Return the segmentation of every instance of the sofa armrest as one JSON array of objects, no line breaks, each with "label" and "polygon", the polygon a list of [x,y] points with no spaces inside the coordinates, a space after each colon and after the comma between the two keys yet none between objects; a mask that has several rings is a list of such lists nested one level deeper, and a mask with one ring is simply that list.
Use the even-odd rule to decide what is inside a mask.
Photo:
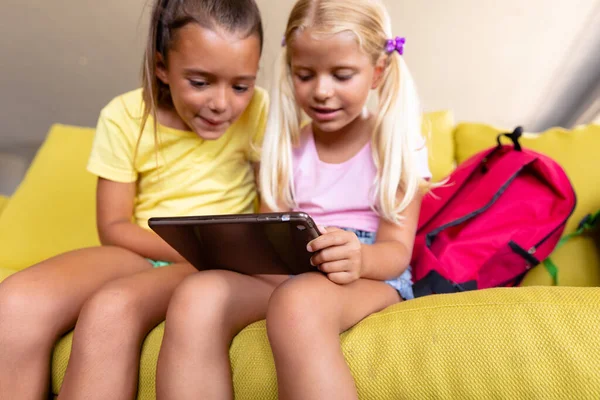
[{"label": "sofa armrest", "polygon": [[0,214],[1,216],[2,212],[8,203],[9,201],[9,197],[3,196],[0,195]]}]

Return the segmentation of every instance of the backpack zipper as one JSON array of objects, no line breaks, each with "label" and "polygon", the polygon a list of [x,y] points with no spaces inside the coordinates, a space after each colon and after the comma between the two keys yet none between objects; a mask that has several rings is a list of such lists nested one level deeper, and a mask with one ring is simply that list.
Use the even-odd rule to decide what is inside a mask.
[{"label": "backpack zipper", "polygon": [[[499,190],[489,203],[467,215],[435,229],[426,235],[426,246],[431,248],[431,245],[436,236],[444,230],[465,222],[473,218],[482,213],[491,207],[506,190],[512,181],[523,171],[523,166],[512,176],[506,182]],[[572,216],[577,204],[577,199],[576,194],[573,189],[573,194],[576,199],[569,215],[548,234],[528,250],[529,255],[533,255],[537,252],[537,248],[539,247],[562,227],[567,223],[568,219]],[[441,210],[434,216],[434,217],[438,215]],[[452,195],[451,201],[454,197]]]},{"label": "backpack zipper", "polygon": [[[480,165],[471,172],[465,181],[472,177],[474,175],[478,168],[486,167],[488,162],[490,158],[498,152],[502,147],[497,147],[492,150],[480,161]],[[443,210],[443,206],[435,213],[430,217],[427,223],[437,217]],[[456,190],[448,200],[447,204],[448,203],[452,202],[458,194],[460,190]]]},{"label": "backpack zipper", "polygon": [[524,167],[522,167],[506,181],[506,183],[501,186],[497,193],[493,196],[491,200],[481,208],[470,213],[460,218],[450,222],[435,229],[426,235],[426,246],[431,248],[431,245],[436,236],[444,230],[460,224],[465,222],[477,216],[485,211],[491,207],[499,198],[522,171]]}]

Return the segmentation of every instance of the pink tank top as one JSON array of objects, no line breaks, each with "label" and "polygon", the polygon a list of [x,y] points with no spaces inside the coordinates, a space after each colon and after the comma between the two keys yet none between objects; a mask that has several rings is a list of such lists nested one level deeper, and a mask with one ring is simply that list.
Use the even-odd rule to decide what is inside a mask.
[{"label": "pink tank top", "polygon": [[[375,202],[373,187],[377,172],[375,165],[372,158],[370,141],[359,152],[350,159],[340,164],[331,164],[323,162],[319,159],[312,131],[309,127],[303,131],[300,147],[293,150],[293,164],[295,199],[298,207],[293,211],[302,211],[308,213],[318,225],[351,228],[371,232],[376,232],[379,226],[379,217],[372,207]],[[432,178],[428,166],[427,148],[424,147],[417,152],[418,171],[423,178]]]}]

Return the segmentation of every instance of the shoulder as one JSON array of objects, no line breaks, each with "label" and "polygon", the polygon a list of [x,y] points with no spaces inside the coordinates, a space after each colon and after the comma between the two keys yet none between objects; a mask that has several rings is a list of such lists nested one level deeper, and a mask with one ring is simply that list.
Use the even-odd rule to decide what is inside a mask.
[{"label": "shoulder", "polygon": [[299,139],[299,142],[294,144],[292,152],[294,159],[299,160],[311,152],[307,152],[310,143],[313,139],[312,127],[309,122],[301,127]]},{"label": "shoulder", "polygon": [[246,109],[242,115],[241,119],[250,122],[255,121],[262,118],[266,118],[266,115],[268,111],[269,103],[269,98],[268,93],[264,89],[260,87],[256,87],[252,98],[249,104]]},{"label": "shoulder", "polygon": [[261,141],[263,136],[267,121],[269,100],[267,92],[259,87],[255,87],[252,98],[244,111],[228,131],[227,135],[234,138],[245,146],[249,143],[245,138],[250,138],[250,142],[255,141]]},{"label": "shoulder", "polygon": [[263,132],[265,127],[268,113],[269,98],[267,92],[263,89],[256,86],[252,99],[242,114],[230,129],[230,133],[239,136],[238,133],[242,132],[244,137],[248,135],[252,136],[259,132]]},{"label": "shoulder", "polygon": [[269,102],[269,98],[268,94],[266,90],[259,86],[256,86],[254,90],[253,98],[252,99],[250,105],[254,105],[260,107],[268,107]]},{"label": "shoulder", "polygon": [[99,125],[106,124],[120,128],[124,133],[136,136],[139,132],[143,115],[144,105],[141,88],[119,95],[114,98],[101,110],[99,118]]},{"label": "shoulder", "polygon": [[142,95],[142,89],[139,88],[120,95],[113,98],[101,111],[101,116],[115,120],[125,120],[123,119],[139,120],[142,118],[144,106]]}]

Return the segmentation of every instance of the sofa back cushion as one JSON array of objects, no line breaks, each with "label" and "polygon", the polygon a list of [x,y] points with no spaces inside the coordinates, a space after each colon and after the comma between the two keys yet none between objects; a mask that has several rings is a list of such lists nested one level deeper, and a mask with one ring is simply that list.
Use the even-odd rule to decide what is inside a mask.
[{"label": "sofa back cushion", "polygon": [[434,182],[440,181],[451,173],[455,166],[454,138],[453,138],[455,123],[453,113],[449,111],[438,111],[424,114],[423,121],[423,131],[427,141],[429,160],[429,166],[432,174],[432,178]]},{"label": "sofa back cushion", "polygon": [[19,270],[58,254],[79,248],[98,245],[95,216],[95,194],[96,178],[85,170],[90,152],[94,133],[94,129],[59,125],[54,125],[36,156],[24,179],[0,215],[0,242],[2,246],[0,253],[0,267]]},{"label": "sofa back cushion", "polygon": [[2,212],[8,203],[9,201],[9,197],[4,196],[0,195],[0,214],[1,216]]}]

